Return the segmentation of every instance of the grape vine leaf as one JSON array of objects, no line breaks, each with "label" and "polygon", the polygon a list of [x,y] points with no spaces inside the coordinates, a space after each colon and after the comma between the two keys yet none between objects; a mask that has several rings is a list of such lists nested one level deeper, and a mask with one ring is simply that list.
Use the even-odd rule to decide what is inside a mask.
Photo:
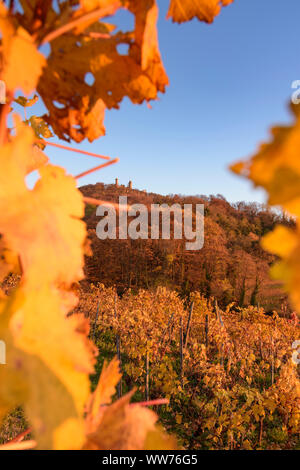
[{"label": "grape vine leaf", "polygon": [[35,116],[34,115],[29,118],[29,122],[34,132],[37,137],[42,137],[46,139],[54,136],[46,123],[41,117]]},{"label": "grape vine leaf", "polygon": [[300,279],[300,231],[298,218],[300,214],[300,168],[298,151],[300,143],[300,107],[296,105],[290,105],[294,116],[294,123],[289,126],[272,128],[272,138],[271,142],[261,145],[259,152],[248,161],[241,161],[231,166],[233,172],[249,179],[257,186],[264,188],[268,195],[268,203],[275,206],[279,206],[284,210],[296,217],[296,229],[289,229],[285,227],[279,227],[273,232],[265,236],[262,242],[264,248],[282,258],[280,262],[275,264],[270,271],[273,277],[284,282],[286,289],[289,291],[294,307],[300,312],[300,297],[298,288]]},{"label": "grape vine leaf", "polygon": [[[39,448],[81,448],[84,439],[83,424],[83,410],[89,394],[89,374],[93,372],[94,350],[87,337],[83,319],[78,316],[67,317],[67,313],[74,308],[77,299],[68,289],[72,283],[82,278],[83,249],[86,232],[81,218],[83,214],[83,201],[73,178],[66,175],[64,170],[46,163],[40,150],[37,157],[34,148],[35,139],[32,129],[15,118],[16,136],[3,146],[0,156],[1,173],[0,178],[0,232],[7,247],[17,254],[23,274],[20,285],[11,297],[2,301],[0,317],[0,335],[7,344],[8,356],[8,366],[1,368],[0,409],[2,415],[18,404],[22,404],[37,436]],[[40,178],[32,190],[28,189],[25,180],[28,171],[39,168]],[[75,431],[68,436],[65,429]],[[49,406],[49,402],[60,405],[53,407]]]},{"label": "grape vine leaf", "polygon": [[[32,131],[29,127],[20,123],[16,125],[18,130],[17,137],[2,148],[0,159],[2,171],[0,177],[0,208],[2,212],[0,223],[0,233],[4,233],[9,245],[14,251],[19,253],[24,273],[36,282],[40,281],[40,273],[43,272],[44,280],[63,282],[68,285],[82,278],[83,255],[82,250],[85,238],[85,225],[80,219],[84,213],[84,206],[80,192],[76,188],[76,184],[72,176],[67,176],[62,168],[49,165],[42,166],[39,170],[41,176],[32,191],[28,190],[25,179],[29,169],[32,171],[37,166],[36,161],[37,155],[33,150],[34,136]],[[17,222],[18,230],[14,230]]]},{"label": "grape vine leaf", "polygon": [[298,150],[300,143],[300,110],[299,106],[292,105],[291,109],[295,119],[294,124],[290,126],[280,127],[276,127],[272,129],[272,136],[273,140],[267,144],[262,144],[258,152],[253,158],[248,161],[241,161],[231,166],[232,171],[244,177],[248,178],[257,186],[263,187],[268,192],[268,203],[271,205],[281,205],[285,210],[299,217],[300,213],[300,193],[299,189],[300,167],[298,155]]},{"label": "grape vine leaf", "polygon": [[87,441],[85,445],[85,449],[101,450],[105,449],[116,450],[143,450],[148,432],[155,429],[155,425],[157,418],[154,412],[138,405],[130,404],[130,400],[132,396],[132,392],[112,404],[102,408],[98,414],[97,419],[94,423],[93,430],[87,432]]},{"label": "grape vine leaf", "polygon": [[30,34],[25,29],[20,26],[16,27],[12,19],[9,18],[7,10],[2,3],[0,6],[0,28],[2,35],[2,44],[3,66],[1,74],[1,79],[5,82],[7,90],[13,91],[20,88],[25,94],[29,94],[35,90],[38,80],[41,74],[42,70],[46,63],[45,57],[38,51]]},{"label": "grape vine leaf", "polygon": [[145,448],[162,449],[166,448],[171,449],[176,449],[176,442],[173,438],[166,435],[163,430],[156,426],[157,416],[150,410],[138,404],[130,404],[130,400],[134,392],[134,390],[114,403],[110,404],[112,397],[115,393],[116,386],[121,378],[118,361],[115,359],[107,366],[105,362],[100,377],[96,390],[90,398],[86,408],[86,430],[87,438],[84,448],[87,449],[137,450],[141,450]]},{"label": "grape vine leaf", "polygon": [[38,96],[36,94],[30,99],[25,98],[27,97],[20,96],[14,100],[17,103],[21,106],[24,107],[30,107],[34,105],[38,100]]},{"label": "grape vine leaf", "polygon": [[[111,28],[106,28],[107,37],[91,37],[90,27],[76,36],[66,34],[56,39],[51,42],[51,52],[45,68],[38,85],[38,89],[49,112],[44,118],[53,128],[56,134],[61,138],[67,140],[71,138],[78,142],[87,137],[91,141],[105,134],[103,121],[105,109],[117,108],[125,96],[129,97],[134,104],[157,99],[158,92],[164,92],[168,81],[159,53],[156,28],[157,16],[157,7],[154,1],[140,2],[132,0],[125,4],[135,16],[136,26],[133,32],[111,34]],[[94,83],[90,84],[86,83],[86,75],[88,71],[93,75]],[[127,47],[129,51],[125,54],[118,51],[120,46]],[[72,92],[76,88],[76,95]]]},{"label": "grape vine leaf", "polygon": [[107,405],[110,404],[112,397],[115,393],[116,386],[119,381],[121,377],[118,360],[114,359],[108,365],[104,362],[98,384],[94,392],[90,397],[86,407],[87,415],[87,419],[90,423],[90,428],[94,427],[93,426],[93,421],[97,419],[97,415],[103,405]]},{"label": "grape vine leaf", "polygon": [[213,22],[215,17],[220,13],[222,6],[226,6],[234,2],[231,0],[171,0],[168,15],[174,22],[180,23],[184,22],[189,21],[195,17],[202,21],[209,23]]},{"label": "grape vine leaf", "polygon": [[[0,416],[2,417],[16,406],[23,405],[26,414],[38,442],[38,448],[45,449],[78,449],[84,444],[83,407],[88,395],[89,388],[88,373],[92,371],[87,351],[84,345],[85,337],[81,339],[81,334],[76,331],[73,320],[64,317],[61,306],[61,297],[59,292],[46,286],[39,289],[34,296],[30,295],[31,290],[25,286],[18,289],[8,302],[2,301],[0,312],[0,334],[7,346],[7,366],[0,368]],[[68,434],[62,430],[70,432],[71,426],[75,432]]]}]

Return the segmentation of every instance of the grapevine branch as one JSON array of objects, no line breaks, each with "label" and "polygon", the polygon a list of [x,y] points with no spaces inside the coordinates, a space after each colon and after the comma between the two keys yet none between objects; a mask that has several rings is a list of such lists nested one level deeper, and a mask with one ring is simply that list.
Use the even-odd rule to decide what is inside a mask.
[{"label": "grapevine branch", "polygon": [[117,2],[113,4],[106,7],[100,8],[87,14],[80,17],[62,26],[46,35],[42,41],[42,45],[48,42],[50,42],[85,22],[93,21],[94,20],[95,22],[100,18],[114,14],[119,7],[121,3]]},{"label": "grapevine branch", "polygon": [[103,164],[97,166],[83,172],[74,177],[76,178],[74,179],[78,179],[91,173],[116,163],[119,161],[119,158],[111,159],[110,157],[97,154],[73,148],[68,147],[60,144],[49,142],[42,139],[38,139],[37,142],[45,145],[49,145],[58,148],[65,150],[70,151],[88,156],[107,160],[107,162]]},{"label": "grapevine branch", "polygon": [[37,444],[36,441],[32,440],[28,440],[28,441],[19,442],[15,443],[8,443],[1,446],[0,445],[0,450],[27,450],[35,448]]},{"label": "grapevine branch", "polygon": [[105,156],[90,152],[74,148],[68,147],[67,146],[51,142],[46,141],[42,139],[39,139],[38,142],[43,144],[44,145],[48,145],[65,150],[70,151],[88,156],[109,160],[112,159],[108,156]]},{"label": "grapevine branch", "polygon": [[140,406],[150,406],[165,405],[169,404],[169,400],[167,399],[161,398],[163,399],[158,399],[150,400],[142,402],[132,403],[130,405],[131,407],[139,405]]},{"label": "grapevine branch", "polygon": [[78,179],[83,177],[91,173],[109,166],[118,162],[119,160],[119,158],[116,158],[96,167],[92,168],[89,170],[83,172],[76,176],[75,175],[75,179]]}]

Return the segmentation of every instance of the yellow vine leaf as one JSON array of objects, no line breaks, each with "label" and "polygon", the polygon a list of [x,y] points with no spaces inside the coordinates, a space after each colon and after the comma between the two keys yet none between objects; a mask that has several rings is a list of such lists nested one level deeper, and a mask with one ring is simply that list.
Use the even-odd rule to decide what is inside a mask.
[{"label": "yellow vine leaf", "polygon": [[49,128],[42,118],[35,116],[31,116],[29,119],[31,126],[34,131],[35,135],[39,138],[41,137],[47,139],[51,137],[53,137],[53,135]]},{"label": "yellow vine leaf", "polygon": [[226,6],[232,3],[235,0],[171,0],[168,13],[168,17],[172,18],[173,21],[179,23],[189,21],[195,17],[202,21],[209,23],[213,22],[215,17],[220,13],[222,6]]},{"label": "yellow vine leaf", "polygon": [[262,243],[263,248],[281,257],[282,261],[278,262],[271,267],[271,274],[274,279],[283,281],[286,289],[289,293],[293,304],[298,311],[300,311],[300,295],[299,290],[300,276],[300,272],[299,268],[300,264],[300,237],[299,226],[297,223],[297,229],[294,230],[279,226],[272,232],[263,238]]},{"label": "yellow vine leaf", "polygon": [[[84,439],[82,415],[83,406],[88,394],[89,383],[87,375],[89,360],[79,333],[72,328],[72,322],[64,317],[60,310],[60,299],[58,293],[41,289],[37,295],[33,296],[24,288],[19,288],[15,294],[6,302],[2,301],[0,316],[0,334],[7,346],[7,366],[0,368],[0,416],[2,417],[16,406],[23,405],[26,414],[38,442],[38,447],[42,449],[61,449],[65,444],[68,437],[68,448],[81,448]],[[74,435],[64,436],[64,440],[60,443],[56,433],[71,420],[76,428]],[[77,357],[72,356],[75,350],[74,346],[79,348]],[[73,339],[72,348],[66,338]],[[77,361],[80,353],[84,355]]]},{"label": "yellow vine leaf", "polygon": [[48,163],[49,159],[42,151],[38,146],[34,146],[33,149],[31,157],[31,161],[28,162],[27,169],[28,174],[35,170],[37,170],[43,166]]},{"label": "yellow vine leaf", "polygon": [[[0,177],[0,233],[4,234],[9,247],[19,254],[25,276],[34,284],[40,284],[42,271],[44,282],[50,281],[63,282],[68,285],[82,278],[83,255],[82,250],[85,238],[85,224],[79,219],[83,216],[84,206],[81,194],[76,188],[76,184],[73,178],[65,175],[65,171],[61,168],[50,165],[43,166],[39,170],[41,176],[32,191],[28,190],[25,180],[28,171],[34,169],[36,158],[36,152],[33,148],[34,136],[32,130],[28,127],[21,124],[17,126],[19,130],[17,137],[11,142],[2,147],[0,158],[0,163],[2,170]],[[19,230],[14,230],[17,225]]]},{"label": "yellow vine leaf", "polygon": [[251,180],[255,186],[260,186],[268,192],[268,204],[278,206],[296,217],[296,228],[277,227],[275,231],[265,236],[261,245],[267,250],[282,258],[282,261],[274,265],[271,270],[272,276],[276,279],[283,281],[291,297],[292,302],[296,309],[300,312],[300,296],[299,292],[300,274],[300,227],[298,218],[300,214],[300,168],[299,157],[300,135],[300,107],[293,104],[291,108],[295,118],[294,125],[272,128],[272,142],[261,145],[257,154],[248,161],[240,161],[231,167],[232,171]]},{"label": "yellow vine leaf", "polygon": [[13,21],[8,16],[7,10],[2,3],[0,6],[0,28],[2,35],[3,58],[4,62],[1,77],[4,81],[8,90],[13,91],[19,88],[26,94],[30,94],[35,89],[43,68],[46,63],[44,56],[38,51],[31,36],[26,30],[21,27],[15,28]]},{"label": "yellow vine leaf", "polygon": [[[83,250],[86,231],[83,222],[79,219],[83,214],[83,202],[74,179],[66,175],[64,170],[46,163],[42,151],[38,160],[34,148],[34,135],[32,129],[15,119],[17,135],[2,148],[0,159],[2,171],[0,177],[0,233],[4,234],[5,247],[17,254],[23,273],[21,284],[11,297],[2,301],[0,317],[0,334],[7,346],[7,365],[0,369],[0,412],[2,416],[17,405],[23,404],[27,416],[34,430],[39,448],[81,448],[84,440],[83,412],[89,393],[89,374],[93,372],[94,352],[87,338],[88,325],[84,325],[87,321],[78,316],[67,317],[67,313],[75,307],[77,299],[68,289],[72,283],[82,278]],[[27,173],[39,167],[40,178],[32,190],[28,189],[25,180]]]},{"label": "yellow vine leaf", "polygon": [[121,375],[119,369],[119,363],[115,358],[108,366],[104,361],[104,363],[96,390],[94,392],[90,397],[89,401],[87,405],[87,421],[89,421],[92,428],[93,422],[97,419],[97,415],[103,405],[108,405],[111,401],[113,395],[114,395],[116,386],[120,379],[121,379]]},{"label": "yellow vine leaf", "polygon": [[145,444],[148,432],[155,430],[155,425],[157,418],[156,414],[150,410],[138,405],[130,404],[131,392],[120,399],[112,405],[100,408],[97,418],[94,422],[92,430],[88,430],[87,437],[87,441],[84,447],[86,449],[97,450],[95,449],[103,450],[107,449],[114,450],[143,450]]},{"label": "yellow vine leaf", "polygon": [[234,172],[252,180],[255,186],[261,186],[266,190],[269,196],[268,201],[269,205],[281,205],[285,210],[299,217],[300,213],[300,165],[298,151],[300,144],[300,111],[299,106],[292,106],[292,111],[295,117],[294,125],[282,127],[276,127],[272,129],[272,135],[273,139],[270,143],[261,145],[258,153],[249,161],[241,161],[231,167]]},{"label": "yellow vine leaf", "polygon": [[97,387],[93,394],[91,395],[86,408],[86,442],[84,446],[85,449],[100,450],[141,450],[145,448],[162,449],[167,448],[172,449],[176,449],[176,443],[174,439],[166,435],[163,430],[156,426],[157,416],[150,410],[137,404],[130,404],[130,400],[134,392],[134,390],[114,403],[110,404],[112,397],[115,393],[116,386],[121,378],[118,361],[115,358],[108,366],[105,362],[103,367]]},{"label": "yellow vine leaf", "polygon": [[291,256],[297,247],[298,243],[297,235],[295,231],[282,226],[277,226],[275,230],[266,235],[263,239],[262,244],[263,248],[283,258]]},{"label": "yellow vine leaf", "polygon": [[75,418],[69,418],[64,420],[62,424],[54,430],[53,435],[53,448],[57,450],[76,450],[81,449],[83,443],[85,438],[83,434],[83,425],[82,420]]},{"label": "yellow vine leaf", "polygon": [[[159,50],[157,29],[156,27],[159,13],[157,5],[155,1],[149,0],[145,2],[141,2],[134,0],[129,0],[128,5],[128,9],[134,14],[136,19],[135,40],[139,47],[137,51],[140,56],[142,71],[148,71],[149,76],[151,76],[159,91],[164,91],[164,86],[169,83],[162,63]],[[139,61],[138,55],[135,60]]]},{"label": "yellow vine leaf", "polygon": [[[111,28],[107,28],[107,37],[90,38],[91,27],[77,35],[64,35],[51,42],[51,52],[38,86],[38,90],[42,97],[49,112],[44,118],[53,128],[56,134],[61,138],[66,139],[71,138],[78,142],[87,137],[91,141],[103,135],[105,131],[103,122],[105,109],[117,108],[125,96],[129,97],[133,103],[140,104],[144,102],[157,99],[158,92],[164,92],[168,81],[159,53],[156,26],[158,11],[155,1],[140,2],[136,0],[131,0],[123,3],[135,16],[135,28],[134,32],[111,34]],[[88,70],[94,77],[94,84],[86,84],[85,77]],[[118,48],[122,45],[128,46],[128,54],[119,53]],[[59,108],[55,105],[58,96],[63,107]],[[76,88],[77,94],[72,93]]]},{"label": "yellow vine leaf", "polygon": [[32,98],[28,98],[28,99],[23,96],[20,96],[14,100],[17,103],[21,106],[25,108],[30,107],[37,103],[38,101],[38,96],[35,94]]}]

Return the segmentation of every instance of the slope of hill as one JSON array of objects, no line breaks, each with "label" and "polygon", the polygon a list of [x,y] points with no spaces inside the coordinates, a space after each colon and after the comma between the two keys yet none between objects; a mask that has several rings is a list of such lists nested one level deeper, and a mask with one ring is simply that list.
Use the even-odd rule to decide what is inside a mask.
[{"label": "slope of hill", "polygon": [[182,295],[187,295],[194,290],[200,290],[206,297],[214,296],[222,306],[234,301],[241,306],[252,304],[262,306],[266,309],[284,309],[286,305],[286,297],[279,285],[269,279],[268,271],[275,258],[261,249],[259,242],[262,236],[271,231],[278,222],[289,225],[294,223],[284,216],[256,203],[246,203],[242,202],[231,204],[220,195],[214,196],[192,196],[172,195],[164,196],[114,185],[96,184],[79,188],[85,196],[117,203],[119,196],[128,196],[128,204],[140,203],[145,205],[150,209],[151,204],[205,204],[205,241],[203,249],[196,251],[186,251],[185,240],[130,240],[109,239],[101,240],[96,236],[96,226],[100,219],[96,214],[96,206],[87,204],[85,218],[88,228],[93,254],[86,261],[86,275],[89,283],[103,282],[107,286],[116,285],[120,293],[128,288],[137,289],[142,287],[150,288],[162,285],[177,289]]}]

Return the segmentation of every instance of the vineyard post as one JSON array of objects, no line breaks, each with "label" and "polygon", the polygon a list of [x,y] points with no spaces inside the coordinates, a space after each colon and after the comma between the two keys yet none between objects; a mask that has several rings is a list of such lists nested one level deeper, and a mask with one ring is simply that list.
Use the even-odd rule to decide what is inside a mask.
[{"label": "vineyard post", "polygon": [[149,390],[149,352],[147,348],[146,357],[146,370],[145,387],[145,397],[146,401],[149,401],[149,395],[150,397]]},{"label": "vineyard post", "polygon": [[[224,328],[224,324],[222,318],[218,305],[216,301],[216,307],[217,317],[219,320],[221,327]],[[222,366],[224,361],[223,355],[224,349],[224,345],[222,342],[221,351],[221,358],[220,362]]]},{"label": "vineyard post", "polygon": [[169,325],[169,341],[171,344],[172,336],[172,329],[174,325],[174,323],[173,319],[175,314],[173,313],[170,320]]},{"label": "vineyard post", "polygon": [[272,386],[274,383],[274,346],[273,333],[271,333],[271,380]]},{"label": "vineyard post", "polygon": [[208,346],[208,335],[209,321],[209,317],[207,313],[205,316],[205,340],[206,352],[207,354]]},{"label": "vineyard post", "polygon": [[263,433],[263,427],[264,419],[262,416],[260,419],[260,425],[259,440],[259,445],[260,447],[262,443]]},{"label": "vineyard post", "polygon": [[99,313],[100,307],[100,302],[99,300],[97,307],[96,315],[94,321],[93,328],[92,339],[94,340],[95,338],[97,325]]},{"label": "vineyard post", "polygon": [[[163,333],[160,343],[161,349],[159,358],[161,359],[163,355],[166,348],[162,347],[164,346],[164,341],[167,334],[169,328],[171,330],[173,318],[174,318],[174,314],[173,312],[169,318],[167,326]],[[171,331],[169,334],[170,338],[170,343],[171,341]]]},{"label": "vineyard post", "polygon": [[261,335],[260,338],[260,357],[262,361],[264,359],[263,355],[262,342]]},{"label": "vineyard post", "polygon": [[[121,367],[121,361],[120,344],[120,337],[118,334],[116,337],[117,359],[118,358],[120,369]],[[121,378],[117,385],[117,390],[118,398],[121,398],[122,394],[122,380]]]},{"label": "vineyard post", "polygon": [[[121,359],[121,351],[120,349],[121,345],[121,341],[120,336],[117,332],[116,337],[116,344],[117,356],[119,363],[119,364],[120,369],[122,364]],[[118,398],[121,398],[122,394],[122,380],[121,378],[117,385],[117,392]],[[115,319],[117,319],[117,293],[115,296],[115,307],[114,309]]]},{"label": "vineyard post", "polygon": [[188,340],[190,329],[192,316],[193,312],[194,302],[192,302],[190,309],[188,320],[186,332],[185,337],[184,348],[188,347],[187,346]]},{"label": "vineyard post", "polygon": [[183,386],[183,364],[184,360],[183,347],[183,323],[182,318],[181,316],[180,323],[180,378],[182,388]]},{"label": "vineyard post", "polygon": [[259,336],[259,347],[260,359],[263,360],[264,360],[263,350],[262,337],[262,323],[260,319],[260,322],[258,326]]},{"label": "vineyard post", "polygon": [[215,303],[214,307],[216,318],[217,320],[219,316],[218,313],[218,304],[217,299],[215,299]]}]

